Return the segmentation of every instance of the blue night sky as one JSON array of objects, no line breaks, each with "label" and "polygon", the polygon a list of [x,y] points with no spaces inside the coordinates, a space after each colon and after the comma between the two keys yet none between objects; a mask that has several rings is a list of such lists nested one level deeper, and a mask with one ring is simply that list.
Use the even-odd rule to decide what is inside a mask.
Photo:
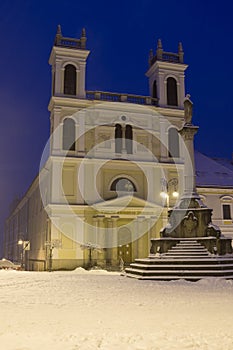
[{"label": "blue night sky", "polygon": [[151,48],[155,49],[158,37],[162,39],[164,50],[176,52],[179,40],[183,43],[185,63],[189,64],[186,76],[186,92],[189,92],[194,103],[194,124],[201,126],[196,139],[196,148],[207,155],[230,158],[233,150],[232,139],[232,116],[233,47],[232,43],[233,31],[232,17],[233,5],[230,0],[216,1],[202,0],[168,0],[164,1],[148,0],[89,1],[49,0],[0,0],[0,29],[1,35],[0,80],[1,119],[0,138],[1,149],[0,158],[0,231],[3,231],[3,218],[7,216],[9,204],[15,196],[22,195],[38,172],[40,157],[49,134],[49,114],[47,108],[50,96],[50,68],[48,60],[56,32],[57,25],[61,23],[63,36],[80,37],[82,26],[87,30],[87,48],[91,50],[87,67],[87,89],[132,93],[148,95],[148,85],[145,73],[148,67],[148,53]]}]

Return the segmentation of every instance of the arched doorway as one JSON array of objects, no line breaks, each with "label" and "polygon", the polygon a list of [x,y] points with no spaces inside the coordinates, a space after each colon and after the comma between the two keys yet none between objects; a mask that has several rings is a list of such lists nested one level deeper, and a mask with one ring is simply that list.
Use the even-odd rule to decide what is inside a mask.
[{"label": "arched doorway", "polygon": [[125,265],[129,265],[132,261],[132,236],[131,232],[128,228],[124,227],[118,229],[118,256],[123,259]]}]

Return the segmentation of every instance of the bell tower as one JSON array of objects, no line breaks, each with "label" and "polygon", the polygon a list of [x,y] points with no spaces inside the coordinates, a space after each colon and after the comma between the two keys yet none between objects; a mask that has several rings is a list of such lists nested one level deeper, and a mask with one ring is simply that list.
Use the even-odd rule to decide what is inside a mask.
[{"label": "bell tower", "polygon": [[157,45],[156,53],[154,55],[153,50],[150,50],[149,59],[149,68],[145,75],[149,78],[149,86],[150,96],[158,99],[158,105],[159,107],[183,109],[183,103],[185,96],[185,71],[189,65],[184,64],[183,60],[184,54],[181,42],[178,46],[178,53],[165,52],[163,49],[161,40],[159,38]]},{"label": "bell tower", "polygon": [[85,83],[86,61],[90,51],[86,50],[86,36],[85,29],[82,30],[81,37],[80,39],[64,37],[62,34],[61,27],[62,26],[58,25],[54,45],[50,54],[49,63],[52,67],[52,96],[63,97],[68,97],[85,98],[86,94],[85,89]]}]

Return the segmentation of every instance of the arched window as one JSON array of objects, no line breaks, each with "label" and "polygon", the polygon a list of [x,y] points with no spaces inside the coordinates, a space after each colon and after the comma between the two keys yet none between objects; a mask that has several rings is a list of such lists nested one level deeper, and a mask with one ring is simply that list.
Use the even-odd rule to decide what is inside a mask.
[{"label": "arched window", "polygon": [[70,64],[69,64],[65,66],[64,77],[64,94],[72,95],[76,95],[76,67]]},{"label": "arched window", "polygon": [[169,157],[179,158],[178,157],[180,156],[179,147],[179,136],[178,132],[176,128],[170,128],[168,134],[168,145]]},{"label": "arched window", "polygon": [[172,106],[176,106],[178,105],[177,92],[177,83],[175,79],[171,77],[170,76],[167,80],[167,104]]},{"label": "arched window", "polygon": [[135,186],[133,182],[126,178],[123,177],[115,179],[111,185],[110,189],[111,191],[124,192],[135,192],[137,191]]},{"label": "arched window", "polygon": [[226,197],[225,195],[220,198],[221,199],[222,207],[222,216],[223,220],[231,220],[232,222],[232,209],[233,197],[227,195]]},{"label": "arched window", "polygon": [[117,153],[121,153],[122,149],[122,128],[120,124],[116,124],[115,129],[115,152]]},{"label": "arched window", "polygon": [[156,80],[154,80],[153,87],[152,96],[153,98],[157,98],[157,85]]},{"label": "arched window", "polygon": [[63,150],[75,150],[75,123],[73,119],[69,118],[68,118],[64,120],[63,129]]},{"label": "arched window", "polygon": [[126,147],[127,154],[131,154],[133,153],[132,151],[133,141],[132,143],[133,137],[132,126],[130,125],[126,125],[125,135]]}]

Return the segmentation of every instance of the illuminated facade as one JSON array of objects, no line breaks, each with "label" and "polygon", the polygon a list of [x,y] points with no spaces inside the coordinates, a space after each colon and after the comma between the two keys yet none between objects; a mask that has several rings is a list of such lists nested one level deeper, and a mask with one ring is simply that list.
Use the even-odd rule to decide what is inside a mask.
[{"label": "illuminated facade", "polygon": [[[149,68],[146,74],[149,84],[150,96],[139,96],[86,90],[85,83],[86,63],[89,53],[86,47],[86,37],[84,29],[80,39],[64,38],[59,26],[49,60],[52,70],[52,91],[49,106],[51,129],[51,136],[48,144],[50,148],[49,155],[39,174],[6,222],[4,249],[6,257],[13,260],[19,260],[22,248],[17,245],[19,238],[30,242],[30,251],[25,251],[24,257],[26,268],[32,270],[67,269],[94,264],[105,267],[118,268],[121,258],[127,265],[136,258],[147,256],[150,248],[150,237],[159,237],[160,231],[166,222],[168,208],[175,205],[178,193],[183,193],[184,150],[178,131],[184,123],[185,71],[188,66],[184,63],[182,44],[178,45],[178,53],[163,52],[162,44],[159,39],[155,55],[151,50],[149,58]],[[224,190],[224,198],[216,189],[215,194],[232,205],[232,187]],[[211,195],[207,185],[200,193],[207,197]],[[232,234],[232,219],[227,226],[226,234]]]}]

